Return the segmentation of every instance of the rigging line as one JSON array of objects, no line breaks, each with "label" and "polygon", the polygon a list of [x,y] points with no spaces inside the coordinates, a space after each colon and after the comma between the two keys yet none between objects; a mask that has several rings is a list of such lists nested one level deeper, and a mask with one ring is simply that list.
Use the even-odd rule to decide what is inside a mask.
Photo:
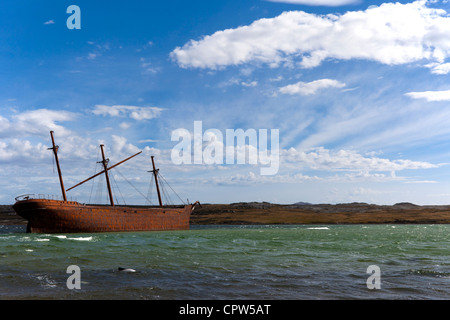
[{"label": "rigging line", "polygon": [[180,197],[174,190],[166,180],[160,173],[159,175],[169,187],[176,195],[180,200],[182,204],[185,204],[183,200]]},{"label": "rigging line", "polygon": [[100,205],[101,204],[103,203],[104,199],[102,199],[103,197],[103,188],[104,190],[103,183],[104,179],[96,179],[97,181],[97,186],[95,198],[95,201],[98,201]]},{"label": "rigging line", "polygon": [[160,185],[163,196],[164,201],[165,199],[166,205],[172,205],[171,200],[169,196],[165,187],[165,184],[161,181]]},{"label": "rigging line", "polygon": [[[168,191],[166,186],[167,186],[171,189],[173,193],[178,196],[176,193],[167,181],[161,176],[163,185],[164,185],[165,193],[168,200],[171,205],[175,205],[175,203],[170,195],[169,191]],[[183,203],[179,196],[178,197],[182,203]]]},{"label": "rigging line", "polygon": [[122,198],[124,205],[126,205],[126,202],[124,197],[114,177],[114,180],[116,184],[116,186]]},{"label": "rigging line", "polygon": [[143,198],[147,200],[151,203],[151,201],[139,190],[120,172],[117,168],[115,168],[117,172],[121,175],[121,177],[131,185]]},{"label": "rigging line", "polygon": [[166,200],[167,204],[172,205],[173,205],[173,203],[169,193],[168,192],[167,188],[166,187],[166,182],[163,180],[161,180],[161,187],[164,197]]},{"label": "rigging line", "polygon": [[147,200],[149,205],[153,205],[153,204],[150,200],[152,196],[153,190],[153,183],[154,179],[152,174],[150,177],[150,184],[148,186],[147,196],[146,199],[147,199],[145,203],[147,204]]},{"label": "rigging line", "polygon": [[149,186],[146,199],[146,204],[148,200],[149,205],[153,205],[154,204],[150,201],[152,193],[153,193],[153,187],[154,177],[155,176],[151,175],[150,183]]},{"label": "rigging line", "polygon": [[[116,188],[119,192],[119,194],[120,194],[125,205],[126,205],[125,200],[117,183],[114,177],[114,174],[110,174],[112,175],[110,176],[113,181],[113,187],[114,185],[115,183],[115,190]],[[116,203],[118,204],[121,202],[119,202],[117,194],[114,191],[115,191],[114,188],[113,188],[114,195],[116,199]]]},{"label": "rigging line", "polygon": [[[100,148],[98,148],[97,158],[94,170],[94,173],[97,172],[98,161],[100,152]],[[89,203],[91,203],[91,199],[93,191],[94,185],[95,183],[93,179],[91,186],[91,190],[89,200],[88,204]]]},{"label": "rigging line", "polygon": [[166,196],[168,200],[167,200],[169,205],[173,205],[175,204],[170,195],[167,189],[165,190]]}]

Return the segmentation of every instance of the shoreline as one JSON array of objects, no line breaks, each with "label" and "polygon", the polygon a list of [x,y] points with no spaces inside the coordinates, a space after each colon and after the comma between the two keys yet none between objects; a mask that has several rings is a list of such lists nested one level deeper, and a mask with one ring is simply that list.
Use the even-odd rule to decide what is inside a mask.
[{"label": "shoreline", "polygon": [[[234,225],[283,224],[287,225],[298,224],[404,224],[450,224],[450,205],[427,205],[421,206],[408,203],[400,203],[393,205],[378,205],[363,203],[327,204],[312,204],[302,203],[287,205],[275,204],[264,202],[241,202],[228,204],[203,204],[192,213],[190,221],[191,225]],[[12,205],[0,205],[0,225],[26,225],[26,220],[15,214]]]}]

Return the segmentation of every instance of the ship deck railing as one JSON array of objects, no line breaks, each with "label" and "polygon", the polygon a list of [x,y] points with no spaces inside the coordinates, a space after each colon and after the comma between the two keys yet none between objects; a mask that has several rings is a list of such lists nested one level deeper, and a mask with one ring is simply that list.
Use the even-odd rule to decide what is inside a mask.
[{"label": "ship deck railing", "polygon": [[[23,195],[18,196],[14,199],[17,201],[21,201],[33,199],[55,200],[64,200],[62,196],[55,195],[51,194],[25,194]],[[69,198],[68,201],[76,201],[76,199],[72,199],[72,197]]]},{"label": "ship deck railing", "polygon": [[[15,197],[15,201],[22,201],[34,199],[53,200],[58,200],[62,201],[64,200],[62,196],[55,195],[49,194],[26,194]],[[156,208],[161,206],[155,205],[134,205],[120,204],[116,204],[116,206],[123,206],[141,208],[145,208],[154,207]],[[165,204],[163,208],[180,208],[184,206],[184,204],[180,204],[174,205]],[[84,203],[81,205],[100,206],[111,206],[108,204],[88,204]],[[67,199],[68,201],[72,201],[76,202],[78,200],[75,200],[71,196],[70,199]]]}]

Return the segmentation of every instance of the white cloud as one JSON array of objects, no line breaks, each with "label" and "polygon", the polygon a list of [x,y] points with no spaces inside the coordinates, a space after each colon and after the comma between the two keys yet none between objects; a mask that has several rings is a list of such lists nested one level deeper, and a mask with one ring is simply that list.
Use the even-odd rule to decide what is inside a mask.
[{"label": "white cloud", "polygon": [[[388,182],[392,181],[403,182],[416,181],[404,176],[397,175],[396,172],[406,170],[433,169],[441,166],[427,162],[404,159],[395,160],[362,154],[353,150],[330,150],[323,147],[308,149],[284,149],[280,151],[280,171],[277,175],[263,176],[252,166],[235,164],[226,166],[208,165],[175,166],[170,168],[171,171],[178,170],[192,174],[191,179],[198,180],[200,184],[235,185],[253,185],[275,183],[319,183],[326,184],[338,182],[350,182],[354,183],[371,181],[376,182]],[[206,179],[199,173],[214,167],[214,172]]]},{"label": "white cloud", "polygon": [[32,145],[29,141],[25,140],[13,139],[8,143],[4,142],[5,141],[0,141],[0,163],[9,163],[14,164],[18,162],[27,163],[27,164],[31,161],[36,162],[37,159],[45,159],[49,154],[46,146],[45,146],[40,143],[36,145]]},{"label": "white cloud", "polygon": [[310,82],[306,83],[301,81],[294,84],[288,85],[279,89],[280,92],[284,94],[288,94],[292,95],[296,94],[305,95],[311,95],[316,93],[318,89],[331,88],[341,88],[345,86],[345,83],[340,82],[336,80],[330,79],[321,79]]},{"label": "white cloud", "polygon": [[55,24],[54,20],[49,20],[45,22],[44,21],[44,25],[46,25]]},{"label": "white cloud", "polygon": [[49,131],[54,131],[61,135],[66,135],[70,132],[62,126],[57,124],[57,122],[72,121],[77,118],[77,114],[71,112],[59,110],[38,109],[36,110],[26,111],[12,116],[10,119],[0,116],[0,136],[9,137],[16,137],[32,135],[39,136],[48,135]]},{"label": "white cloud", "polygon": [[129,143],[127,143],[127,139],[125,137],[115,136],[117,135],[112,135],[112,143],[111,147],[113,156],[118,155],[125,153],[126,154],[130,154],[130,155],[138,152],[142,150],[133,145]]},{"label": "white cloud", "polygon": [[338,171],[359,171],[363,172],[378,171],[382,171],[393,172],[401,170],[414,169],[424,169],[437,168],[437,165],[426,162],[407,160],[391,160],[373,156],[371,157],[364,156],[352,150],[347,150],[331,151],[322,147],[305,150],[297,150],[293,148],[285,150],[281,153],[283,162],[297,166],[303,166],[315,170]]},{"label": "white cloud", "polygon": [[241,85],[247,87],[254,87],[258,85],[258,82],[256,81],[250,81],[252,82],[248,81],[250,82],[241,82]]},{"label": "white cloud", "polygon": [[274,18],[266,18],[254,21],[251,25],[216,32],[197,41],[191,40],[182,47],[177,47],[170,55],[181,67],[207,68],[214,69],[247,63],[263,63],[273,67],[300,58],[299,64],[306,69],[317,66],[327,59],[364,59],[390,65],[427,61],[432,63],[435,73],[450,55],[450,18],[445,10],[429,8],[426,1],[416,1],[408,4],[394,3],[386,3],[379,6],[372,6],[364,11],[353,11],[340,15],[317,15],[299,11],[285,12]]},{"label": "white cloud", "polygon": [[450,71],[450,63],[442,63],[444,64],[436,63],[431,63],[424,66],[431,68],[432,70],[431,72],[434,74],[440,74],[438,75],[448,74]]},{"label": "white cloud", "polygon": [[3,118],[0,114],[0,132],[7,132],[7,129],[8,131],[10,127],[10,123],[8,119],[4,117]]},{"label": "white cloud", "polygon": [[269,81],[273,82],[277,82],[283,80],[283,76],[279,75],[281,76],[278,76],[274,78],[269,79]]},{"label": "white cloud", "polygon": [[239,173],[232,175],[220,176],[216,176],[209,180],[201,181],[205,184],[213,183],[219,185],[251,185],[273,183],[300,183],[308,181],[321,181],[325,180],[316,176],[308,176],[301,173],[294,174],[280,175],[265,176],[249,171],[251,172],[245,173]]},{"label": "white cloud", "polygon": [[125,122],[121,122],[119,126],[120,128],[125,130],[131,127],[131,123]]},{"label": "white cloud", "polygon": [[449,101],[450,99],[450,90],[445,90],[447,91],[433,91],[415,92],[411,92],[404,94],[414,99],[425,99],[430,102],[435,101]]},{"label": "white cloud", "polygon": [[90,60],[94,60],[98,55],[99,54],[93,53],[89,53],[87,58]]},{"label": "white cloud", "polygon": [[313,6],[340,6],[359,3],[361,1],[359,0],[266,0],[272,2],[276,2],[292,4],[310,5]]},{"label": "white cloud", "polygon": [[135,106],[115,105],[111,106],[103,105],[96,105],[92,112],[97,115],[109,116],[114,117],[123,117],[127,116],[135,120],[147,120],[159,117],[163,109],[155,107],[141,107]]},{"label": "white cloud", "polygon": [[143,68],[144,73],[149,73],[154,74],[158,72],[158,69],[154,67],[152,63],[148,61],[144,58],[141,57],[140,59],[141,65],[142,70]]}]

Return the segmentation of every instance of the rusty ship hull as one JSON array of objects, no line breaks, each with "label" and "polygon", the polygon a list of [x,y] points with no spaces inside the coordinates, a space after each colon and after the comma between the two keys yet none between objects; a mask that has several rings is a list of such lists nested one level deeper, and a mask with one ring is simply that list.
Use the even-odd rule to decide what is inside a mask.
[{"label": "rusty ship hull", "polygon": [[157,207],[123,206],[86,205],[73,201],[68,201],[41,199],[29,199],[16,202],[13,207],[17,214],[28,221],[27,232],[36,233],[83,233],[106,232],[143,231],[184,230],[189,229],[189,225],[190,215],[195,205],[188,205],[177,207]]},{"label": "rusty ship hull", "polygon": [[[113,165],[108,167],[109,160],[105,156],[103,143],[100,146],[102,157],[103,170],[65,191],[58,155],[59,146],[55,145],[54,132],[50,131],[52,145],[49,149],[53,151],[57,167],[62,195],[62,200],[36,198],[35,195],[28,194],[16,197],[16,202],[13,207],[17,214],[28,221],[27,232],[34,233],[82,233],[105,232],[144,231],[173,230],[184,230],[189,229],[190,214],[198,203],[181,206],[163,206],[158,180],[159,170],[155,168],[154,155],[151,159],[153,168],[152,172],[154,176],[158,195],[159,207],[152,207],[117,205],[114,204],[111,185],[109,179],[108,171],[142,153],[141,151]],[[106,177],[110,205],[87,205],[72,201],[68,201],[66,192],[102,174]]]}]

